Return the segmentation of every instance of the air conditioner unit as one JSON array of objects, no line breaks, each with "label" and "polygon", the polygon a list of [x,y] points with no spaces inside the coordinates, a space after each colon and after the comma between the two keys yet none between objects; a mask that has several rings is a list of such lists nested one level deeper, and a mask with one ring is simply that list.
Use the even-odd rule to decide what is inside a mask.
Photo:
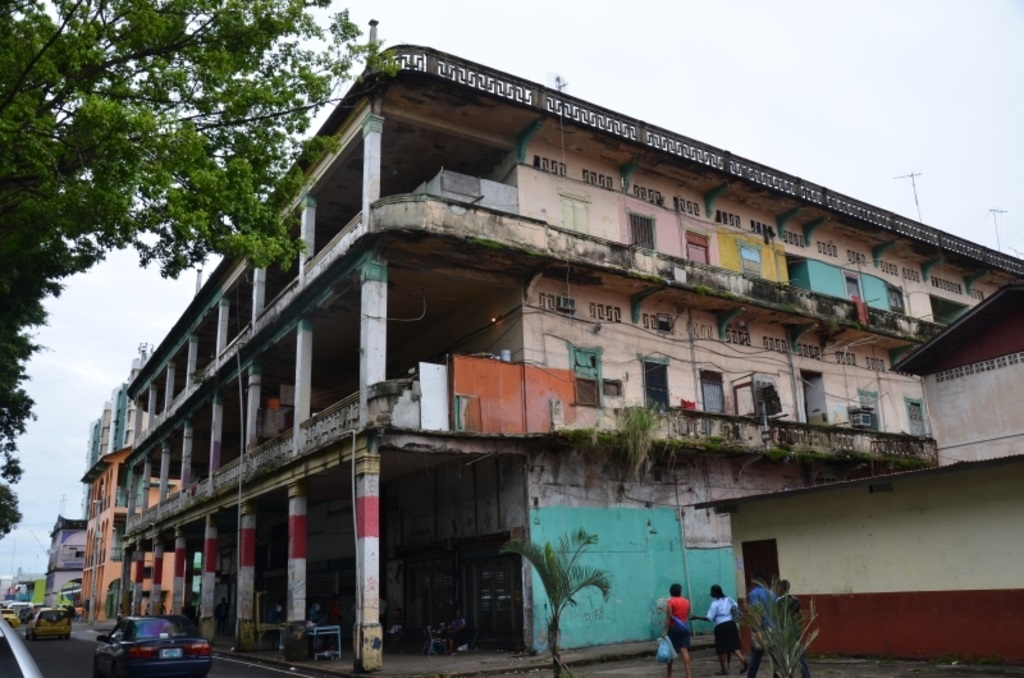
[{"label": "air conditioner unit", "polygon": [[574,297],[568,296],[558,296],[556,300],[556,307],[558,311],[567,312],[576,312],[576,301]]},{"label": "air conditioner unit", "polygon": [[873,415],[869,412],[850,412],[850,425],[855,428],[871,428],[873,424]]}]

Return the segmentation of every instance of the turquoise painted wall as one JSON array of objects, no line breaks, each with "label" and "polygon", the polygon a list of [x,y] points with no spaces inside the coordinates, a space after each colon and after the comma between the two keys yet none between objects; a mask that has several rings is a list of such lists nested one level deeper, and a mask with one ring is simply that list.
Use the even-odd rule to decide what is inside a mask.
[{"label": "turquoise painted wall", "polygon": [[861,283],[866,302],[870,307],[887,311],[891,310],[888,293],[887,285],[885,281],[875,276],[861,273]]},{"label": "turquoise painted wall", "polygon": [[[706,613],[710,584],[719,583],[727,590],[735,590],[732,549],[683,549],[680,524],[674,507],[628,508],[545,507],[531,510],[531,538],[535,543],[556,542],[562,535],[580,528],[598,536],[598,543],[588,551],[584,564],[605,569],[611,573],[612,591],[607,603],[591,588],[577,598],[577,605],[568,607],[563,613],[560,624],[563,648],[569,648],[654,639],[662,633],[664,612],[659,610],[658,602],[667,598],[671,583],[682,584],[684,595],[691,589],[696,602],[695,613]],[[547,622],[550,610],[542,582],[534,575],[533,595],[535,651],[547,649]]]}]

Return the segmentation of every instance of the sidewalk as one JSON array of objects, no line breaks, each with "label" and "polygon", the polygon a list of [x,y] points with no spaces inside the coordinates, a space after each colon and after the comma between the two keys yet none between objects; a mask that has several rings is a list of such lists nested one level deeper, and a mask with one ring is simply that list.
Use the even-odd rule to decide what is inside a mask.
[{"label": "sidewalk", "polygon": [[[340,676],[364,676],[371,675],[384,677],[399,676],[474,676],[542,671],[551,667],[551,657],[549,653],[528,654],[486,649],[477,649],[452,655],[423,655],[416,643],[406,643],[396,649],[385,648],[382,669],[371,674],[355,672],[351,646],[343,646],[341,658],[289,662],[276,650],[237,652],[233,650],[234,638],[226,636],[218,636],[213,643],[215,654],[286,668],[297,667]],[[609,645],[562,651],[563,662],[573,668],[628,659],[647,658],[654,667],[654,657],[657,647],[656,640]],[[703,633],[692,640],[692,650],[713,655],[713,636]]]},{"label": "sidewalk", "polygon": [[[551,657],[549,653],[526,654],[486,649],[477,649],[452,655],[423,655],[418,643],[408,641],[397,648],[385,647],[382,670],[368,674],[355,672],[351,645],[343,645],[341,658],[288,662],[276,648],[250,652],[234,651],[234,636],[218,635],[212,643],[215,654],[283,668],[299,667],[322,673],[343,676],[429,676],[475,676],[551,670]],[[563,661],[572,668],[639,658],[648,659],[655,666],[654,657],[657,647],[656,640],[566,650],[562,652]],[[691,649],[696,653],[706,654],[713,659],[713,635],[701,634],[692,638]],[[101,621],[91,625],[86,622],[75,625],[75,630],[93,630],[96,634],[109,633],[114,627],[114,621]],[[265,645],[271,645],[269,633]]]}]

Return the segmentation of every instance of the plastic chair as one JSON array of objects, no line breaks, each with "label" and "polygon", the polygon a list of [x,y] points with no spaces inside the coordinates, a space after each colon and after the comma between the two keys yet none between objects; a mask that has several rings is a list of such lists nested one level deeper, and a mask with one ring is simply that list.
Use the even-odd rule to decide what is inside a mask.
[{"label": "plastic chair", "polygon": [[424,627],[424,638],[423,655],[446,655],[446,646],[441,638],[434,637],[429,627]]}]

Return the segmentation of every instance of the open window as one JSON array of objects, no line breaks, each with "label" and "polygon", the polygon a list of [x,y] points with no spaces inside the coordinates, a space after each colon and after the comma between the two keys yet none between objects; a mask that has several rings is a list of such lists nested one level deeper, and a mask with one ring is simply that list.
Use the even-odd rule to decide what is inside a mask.
[{"label": "open window", "polygon": [[575,378],[576,400],[576,406],[602,407],[602,371],[601,358],[602,348],[580,348],[570,344],[569,349],[571,365]]},{"label": "open window", "polygon": [[666,359],[650,356],[642,358],[644,380],[645,406],[652,409],[667,410],[669,406],[668,374],[667,370],[668,364]]}]

